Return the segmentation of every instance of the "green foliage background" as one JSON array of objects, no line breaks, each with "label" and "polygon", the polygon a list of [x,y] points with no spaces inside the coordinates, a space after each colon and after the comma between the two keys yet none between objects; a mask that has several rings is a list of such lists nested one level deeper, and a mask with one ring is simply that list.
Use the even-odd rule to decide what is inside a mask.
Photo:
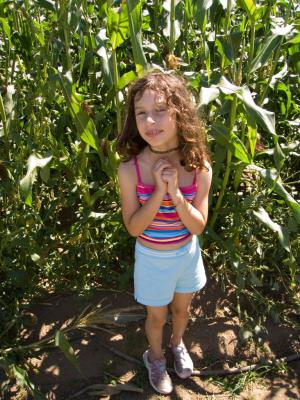
[{"label": "green foliage background", "polygon": [[237,313],[247,323],[250,319],[250,312],[261,318],[270,314],[277,320],[299,311],[299,229],[300,215],[299,192],[299,136],[300,8],[296,1],[257,0],[141,1],[39,0],[12,1],[0,0],[0,217],[0,235],[0,338],[4,346],[21,343],[19,333],[24,325],[24,316],[31,301],[50,292],[68,290],[83,292],[99,287],[127,288],[131,281],[133,239],[127,236],[121,221],[116,174],[119,159],[115,149],[117,134],[121,126],[124,102],[128,84],[146,68],[155,67],[178,71],[185,76],[208,128],[209,145],[212,153],[214,174],[210,205],[210,221],[202,240],[205,259],[211,276],[234,288],[237,298]]}]

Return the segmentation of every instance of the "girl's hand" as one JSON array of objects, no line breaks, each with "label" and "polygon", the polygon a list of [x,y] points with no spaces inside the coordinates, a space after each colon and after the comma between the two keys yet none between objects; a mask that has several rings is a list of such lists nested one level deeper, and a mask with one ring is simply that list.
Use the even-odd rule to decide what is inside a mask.
[{"label": "girl's hand", "polygon": [[176,197],[179,193],[180,192],[178,184],[178,172],[176,168],[172,166],[167,166],[169,167],[164,168],[162,172],[162,177],[163,181],[167,184],[167,190],[170,195],[172,198]]},{"label": "girl's hand", "polygon": [[166,192],[167,194],[167,184],[168,183],[163,180],[163,172],[166,168],[170,168],[172,166],[171,165],[168,160],[164,159],[158,159],[153,165],[152,172],[155,182],[155,184],[156,190],[161,191],[165,194]]}]

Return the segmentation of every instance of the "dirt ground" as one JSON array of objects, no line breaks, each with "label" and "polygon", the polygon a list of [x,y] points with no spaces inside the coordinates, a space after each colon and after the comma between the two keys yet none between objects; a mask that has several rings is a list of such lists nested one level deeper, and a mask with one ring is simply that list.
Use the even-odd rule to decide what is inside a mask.
[{"label": "dirt ground", "polygon": [[[100,305],[96,314],[90,315],[88,324],[105,328],[108,332],[90,327],[87,331],[71,330],[69,336],[81,369],[81,375],[58,348],[48,351],[31,360],[32,369],[30,375],[32,380],[48,400],[99,399],[99,387],[91,386],[97,384],[131,384],[140,392],[123,391],[111,397],[115,399],[141,400],[176,399],[192,400],[201,399],[229,399],[234,398],[246,400],[285,399],[300,399],[300,359],[287,363],[279,363],[276,368],[269,367],[269,372],[263,375],[258,371],[246,372],[237,375],[213,376],[194,376],[186,380],[181,380],[171,373],[174,389],[173,395],[165,396],[156,394],[148,383],[147,372],[140,361],[147,344],[144,333],[144,309],[130,310],[137,306],[131,294],[108,291],[100,291],[88,299],[73,295],[51,296],[31,309],[34,322],[32,329],[23,332],[24,337],[29,343],[40,340],[73,323],[87,305]],[[230,293],[224,294],[217,284],[209,283],[203,291],[194,297],[192,315],[185,337],[185,342],[190,351],[196,371],[212,371],[255,364],[260,360],[272,360],[300,352],[300,330],[291,328],[282,324],[268,322],[255,340],[249,340],[245,344],[239,337],[240,323],[233,308],[234,298]],[[165,330],[164,341],[167,345],[170,332],[170,323]],[[166,354],[168,365],[172,368],[172,359],[167,349]],[[132,320],[123,326],[117,326],[125,317]],[[18,398],[13,388],[8,399],[14,400]],[[118,314],[111,310],[128,308],[127,312]],[[103,322],[110,322],[115,325],[109,326]],[[130,358],[125,359],[118,351]]]}]

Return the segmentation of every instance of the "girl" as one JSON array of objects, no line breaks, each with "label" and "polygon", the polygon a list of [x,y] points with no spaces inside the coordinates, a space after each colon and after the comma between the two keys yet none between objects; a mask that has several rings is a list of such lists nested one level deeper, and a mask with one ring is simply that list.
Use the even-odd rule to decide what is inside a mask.
[{"label": "girl", "polygon": [[121,193],[121,202],[123,221],[130,235],[137,237],[135,252],[134,281],[134,291],[136,300],[147,307],[145,330],[150,347],[143,355],[144,364],[148,370],[150,384],[158,393],[169,394],[173,389],[171,380],[166,370],[166,362],[162,348],[162,336],[169,305],[172,313],[172,334],[169,345],[174,355],[174,367],[178,377],[187,378],[193,373],[193,363],[182,340],[187,325],[191,301],[194,293],[202,288],[207,283],[197,236],[203,231],[207,221],[208,209],[208,197],[212,175],[205,143],[205,134],[191,97],[182,79],[171,74],[159,72],[150,72],[144,77],[138,79],[130,86],[128,100],[128,112],[123,129],[118,139],[118,152],[126,159],[120,165],[118,173]]}]

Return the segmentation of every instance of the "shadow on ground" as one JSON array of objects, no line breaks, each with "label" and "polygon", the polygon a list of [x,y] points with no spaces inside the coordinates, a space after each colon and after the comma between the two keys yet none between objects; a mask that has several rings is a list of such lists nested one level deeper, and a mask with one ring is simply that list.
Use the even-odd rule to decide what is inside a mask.
[{"label": "shadow on ground", "polygon": [[[206,398],[228,399],[235,395],[238,399],[300,399],[300,360],[287,364],[280,364],[262,379],[257,372],[244,373],[241,375],[209,378],[196,376],[183,381],[172,374],[174,392],[169,396],[156,395],[148,383],[147,372],[142,365],[125,359],[116,354],[118,351],[140,361],[147,344],[144,333],[143,320],[139,318],[123,327],[102,325],[108,332],[91,328],[87,330],[71,330],[69,337],[79,363],[82,374],[68,361],[60,350],[50,349],[31,359],[31,379],[48,400],[60,400],[96,398],[89,395],[87,388],[94,384],[126,383],[142,389],[143,393],[123,391],[113,396],[114,399],[124,399],[137,400],[165,398],[191,400]],[[261,344],[253,340],[243,343],[239,338],[239,321],[232,307],[235,302],[232,292],[224,294],[217,284],[209,284],[203,291],[195,296],[193,303],[192,317],[185,336],[185,342],[191,353],[196,369],[201,370],[227,369],[232,367],[253,364],[262,359],[271,360],[300,351],[299,331],[280,324],[267,323],[261,335]],[[73,295],[48,297],[44,302],[32,307],[31,312],[36,316],[34,325],[30,331],[24,332],[24,339],[30,343],[53,335],[56,330],[70,326],[88,304],[95,305],[100,303],[103,310],[137,306],[131,294],[106,291],[99,291],[92,298],[88,299]],[[167,344],[171,329],[170,324],[165,328],[164,343]],[[166,350],[168,365],[172,367],[171,354]],[[11,389],[9,400],[18,399]],[[145,311],[138,310],[139,315]]]}]

